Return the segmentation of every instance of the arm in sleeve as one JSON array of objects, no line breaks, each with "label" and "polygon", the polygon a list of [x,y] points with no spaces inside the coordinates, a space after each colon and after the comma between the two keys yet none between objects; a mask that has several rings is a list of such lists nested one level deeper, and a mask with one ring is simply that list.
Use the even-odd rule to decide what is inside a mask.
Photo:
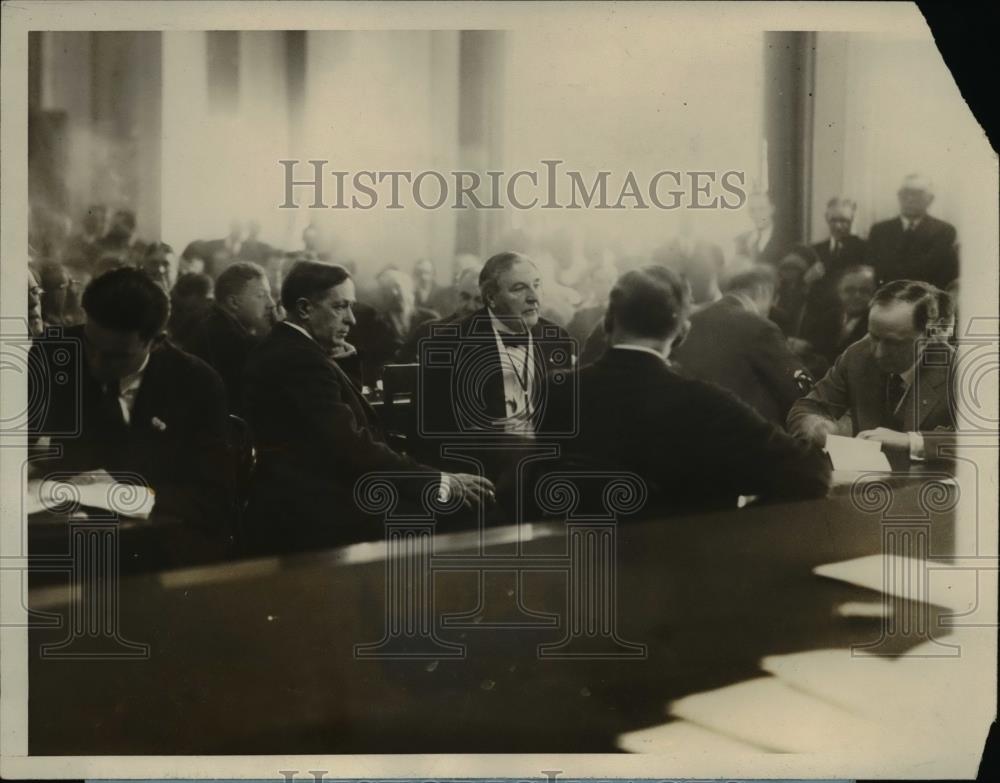
[{"label": "arm in sleeve", "polygon": [[793,404],[787,418],[787,429],[794,435],[807,436],[811,428],[810,424],[814,418],[818,417],[836,422],[848,409],[850,404],[850,398],[847,379],[846,365],[849,351],[838,357],[833,366],[808,394]]}]

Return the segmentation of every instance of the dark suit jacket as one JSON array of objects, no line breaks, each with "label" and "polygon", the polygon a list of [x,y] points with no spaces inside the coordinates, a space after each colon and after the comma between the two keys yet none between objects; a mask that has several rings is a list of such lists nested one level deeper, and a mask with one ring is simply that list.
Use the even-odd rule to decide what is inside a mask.
[{"label": "dark suit jacket", "polygon": [[[79,436],[52,437],[52,443],[63,448],[63,456],[51,465],[51,470],[77,472],[102,468],[128,482],[124,474],[138,474],[157,495],[151,521],[181,521],[184,527],[196,529],[201,536],[187,541],[196,551],[173,550],[178,562],[215,558],[228,543],[234,506],[235,464],[229,452],[224,385],[217,374],[208,365],[165,341],[153,349],[135,399],[130,421],[123,431],[111,425],[101,404],[102,388],[85,367],[82,327],[71,327],[60,340],[40,340],[32,350],[34,361],[45,367],[46,375],[30,375],[29,387],[41,383],[31,393],[49,397],[49,403],[32,419],[31,428],[36,435],[70,431],[79,424]],[[72,345],[70,364],[55,363],[59,348]],[[67,372],[72,381],[64,384],[50,382],[58,370]]]},{"label": "dark suit jacket", "polygon": [[[421,405],[425,415],[425,422],[433,433],[453,433],[475,431],[487,433],[503,433],[503,421],[507,416],[501,363],[488,310],[484,307],[454,324],[454,337],[436,337],[426,351],[443,356],[449,354],[453,357],[450,363],[422,368]],[[535,410],[539,417],[536,423],[536,432],[544,432],[547,424],[540,418],[553,410],[547,399],[551,381],[549,375],[554,371],[571,369],[574,346],[565,329],[546,319],[540,318],[531,331],[535,353],[534,379],[537,398]]]},{"label": "dark suit jacket", "polygon": [[956,244],[956,230],[952,225],[926,214],[910,236],[904,232],[902,220],[898,217],[872,225],[868,240],[868,263],[875,268],[879,284],[899,279],[913,279],[931,283],[944,290],[959,274]]},{"label": "dark suit jacket", "polygon": [[771,321],[746,310],[736,297],[726,296],[691,316],[691,328],[684,341],[672,351],[671,359],[676,361],[683,373],[698,380],[715,383],[731,392],[765,418],[777,424],[782,424],[792,403],[804,393],[795,378],[795,373],[804,369],[800,361],[791,353],[779,328]]},{"label": "dark suit jacket", "polygon": [[810,343],[814,350],[831,363],[849,346],[867,335],[868,325],[867,313],[860,318],[846,335],[843,334],[843,311],[839,305],[835,305],[812,315],[804,322],[801,337]]},{"label": "dark suit jacket", "polygon": [[[357,479],[371,472],[413,471],[428,475],[428,480],[440,481],[440,474],[389,448],[376,414],[347,376],[316,342],[287,324],[277,324],[250,355],[245,380],[245,407],[258,449],[258,467],[251,499],[251,534],[259,547],[298,548],[331,544],[356,536],[358,524],[368,523],[370,537],[377,538],[383,529],[359,512],[352,496]],[[413,485],[401,480],[400,491],[406,495]]]},{"label": "dark suit jacket", "polygon": [[[820,416],[836,421],[846,413],[850,414],[855,433],[887,425],[885,400],[887,377],[876,364],[870,339],[866,336],[846,349],[809,394],[795,403],[788,416],[788,430],[796,434],[807,434],[810,416]],[[899,408],[903,431],[924,433],[925,450],[929,457],[935,455],[937,447],[953,441],[954,418],[948,384],[949,369],[955,350],[945,342],[927,346],[923,357],[915,371],[914,378]]]},{"label": "dark suit jacket", "polygon": [[633,471],[646,481],[654,508],[663,511],[680,511],[692,508],[735,507],[739,495],[755,495],[765,500],[817,497],[826,494],[830,467],[821,452],[783,433],[729,393],[712,384],[682,377],[657,357],[647,353],[611,347],[595,364],[577,370],[580,405],[580,434],[563,445],[572,460],[595,467]]},{"label": "dark suit jacket", "polygon": [[840,248],[836,257],[832,256],[829,238],[811,245],[825,268],[825,275],[811,284],[807,297],[805,320],[838,305],[836,289],[841,273],[848,268],[866,263],[867,259],[867,249],[865,241],[852,234],[841,240]]},{"label": "dark suit jacket", "polygon": [[832,257],[829,238],[811,245],[825,267],[826,273],[823,279],[835,279],[840,272],[849,267],[865,263],[866,255],[866,242],[856,235],[851,234],[841,240],[839,252],[836,258]]},{"label": "dark suit jacket", "polygon": [[182,347],[205,361],[219,373],[225,385],[230,413],[241,414],[243,398],[242,386],[245,367],[250,352],[258,339],[245,329],[235,317],[216,303],[203,315],[198,322],[185,331]]}]

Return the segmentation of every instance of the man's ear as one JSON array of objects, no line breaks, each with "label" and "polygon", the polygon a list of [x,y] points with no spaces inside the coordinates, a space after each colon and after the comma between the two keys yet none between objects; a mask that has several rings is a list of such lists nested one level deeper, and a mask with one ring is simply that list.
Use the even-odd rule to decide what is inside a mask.
[{"label": "man's ear", "polygon": [[309,299],[305,297],[301,297],[295,301],[294,312],[296,317],[307,320],[311,309],[311,303]]}]

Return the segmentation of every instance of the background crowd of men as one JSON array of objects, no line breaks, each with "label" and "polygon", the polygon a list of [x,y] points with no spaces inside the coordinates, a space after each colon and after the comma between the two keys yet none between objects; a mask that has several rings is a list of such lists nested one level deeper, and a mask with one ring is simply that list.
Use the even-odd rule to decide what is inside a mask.
[{"label": "background crowd of men", "polygon": [[[303,235],[303,249],[288,253],[262,243],[254,224],[235,223],[224,239],[192,242],[176,260],[169,244],[139,240],[132,212],[89,209],[75,234],[33,233],[29,307],[35,393],[48,399],[31,420],[35,447],[61,446],[57,457],[32,463],[37,473],[102,469],[121,480],[146,482],[155,493],[154,523],[172,524],[170,563],[319,547],[383,534],[355,500],[358,479],[376,472],[387,476],[405,501],[480,512],[500,523],[512,520],[514,474],[531,445],[557,445],[559,458],[547,463],[595,471],[626,470],[641,476],[656,514],[736,506],[742,497],[761,502],[821,497],[828,491],[831,469],[822,449],[829,433],[878,441],[895,464],[941,458],[953,425],[948,380],[958,275],[956,229],[928,213],[934,190],[924,178],[912,174],[898,190],[900,214],[873,225],[866,241],[851,232],[857,204],[845,197],[831,198],[826,209],[829,237],[813,245],[783,244],[773,229],[774,207],[766,194],[753,194],[746,205],[754,228],[738,237],[730,259],[713,243],[677,238],[641,259],[600,252],[582,258],[514,234],[489,259],[459,258],[451,286],[439,286],[433,263],[420,259],[409,272],[387,266],[361,291],[352,264],[331,254],[312,226]],[[387,431],[378,410],[385,367],[416,363],[407,438]],[[445,453],[444,445],[494,444],[477,463]],[[51,384],[55,372],[69,372],[79,384]]]}]

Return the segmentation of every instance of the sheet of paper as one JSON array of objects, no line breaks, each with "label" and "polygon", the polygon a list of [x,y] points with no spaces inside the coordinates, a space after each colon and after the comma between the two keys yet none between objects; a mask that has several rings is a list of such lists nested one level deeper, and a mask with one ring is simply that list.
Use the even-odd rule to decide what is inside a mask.
[{"label": "sheet of paper", "polygon": [[853,471],[857,472],[876,471],[891,472],[891,467],[886,456],[881,450],[881,444],[877,441],[852,438],[829,434],[826,440],[825,449],[830,456],[835,471]]},{"label": "sheet of paper", "polygon": [[29,481],[25,507],[29,514],[48,509],[56,509],[70,502],[83,506],[111,511],[122,516],[137,519],[148,519],[155,504],[155,494],[147,487],[122,483],[115,480],[104,471],[94,471],[58,481],[43,479]]},{"label": "sheet of paper", "polygon": [[876,732],[876,727],[864,718],[793,688],[774,677],[765,676],[677,700],[669,706],[669,714],[739,741],[762,747],[773,752],[803,753],[829,751],[862,741]]},{"label": "sheet of paper", "polygon": [[[946,563],[930,560],[922,562],[914,559],[893,555],[871,555],[863,557],[815,567],[813,573],[901,598],[913,600],[924,600],[928,603],[947,608],[956,613],[973,612],[979,603],[982,586],[979,574],[972,570],[955,568]],[[905,579],[901,577],[906,574],[911,574],[913,578]]]},{"label": "sheet of paper", "polygon": [[683,720],[674,720],[663,724],[623,734],[617,740],[618,747],[623,751],[637,753],[650,753],[659,755],[684,754],[694,754],[715,759],[721,756],[730,757],[762,752],[761,748],[744,743]]}]

